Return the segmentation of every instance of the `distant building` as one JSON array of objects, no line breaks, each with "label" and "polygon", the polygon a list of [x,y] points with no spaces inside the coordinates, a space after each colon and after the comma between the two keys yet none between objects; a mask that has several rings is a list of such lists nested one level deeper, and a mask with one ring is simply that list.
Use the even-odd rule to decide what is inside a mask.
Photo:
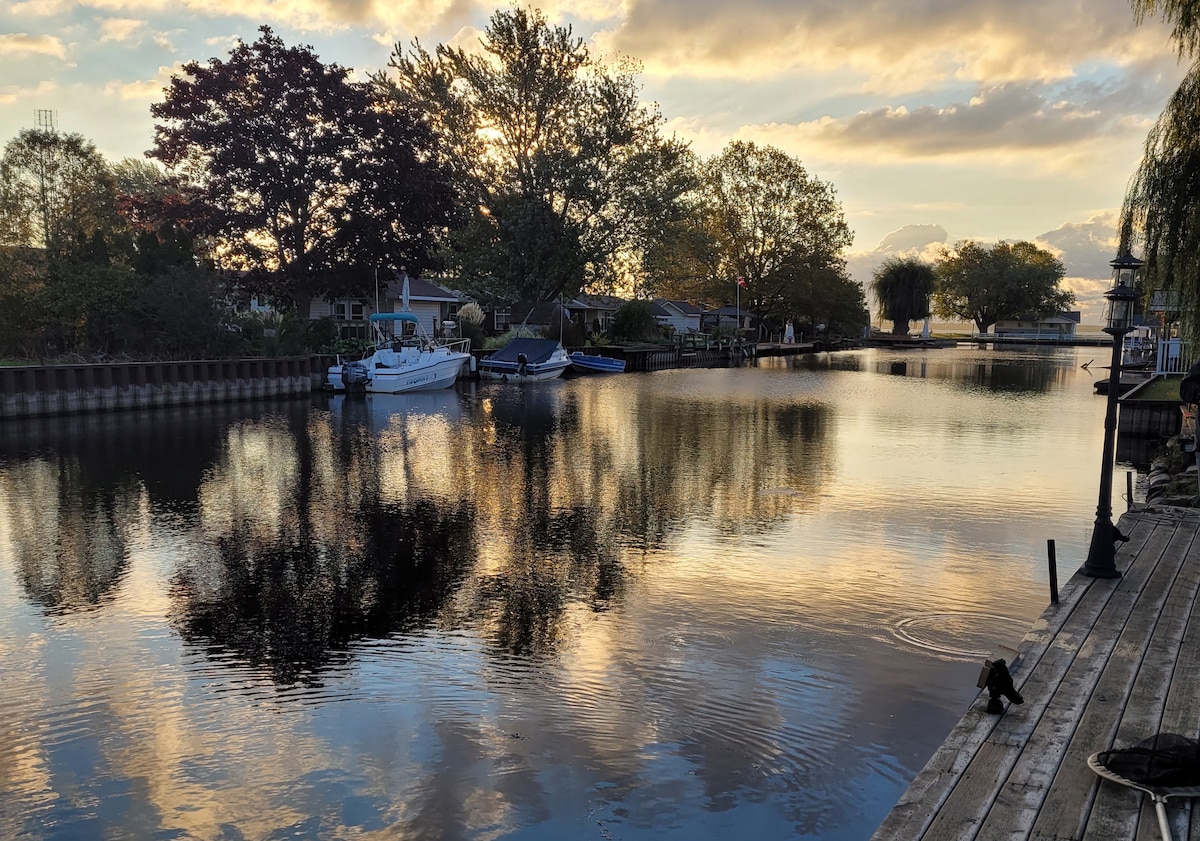
[{"label": "distant building", "polygon": [[992,327],[995,337],[1050,340],[1057,340],[1074,338],[1081,319],[1081,311],[1059,312],[1050,316],[1039,316],[1035,314],[1023,314],[1014,319],[1001,319]]}]

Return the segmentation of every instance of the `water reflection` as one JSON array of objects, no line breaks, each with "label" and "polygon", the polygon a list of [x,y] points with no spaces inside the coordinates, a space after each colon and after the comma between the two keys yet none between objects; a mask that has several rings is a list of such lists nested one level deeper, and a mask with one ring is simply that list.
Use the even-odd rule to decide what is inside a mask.
[{"label": "water reflection", "polygon": [[127,566],[128,523],[141,502],[139,490],[103,472],[93,473],[85,462],[70,458],[39,458],[21,463],[0,475],[0,518],[5,524],[6,539],[11,542],[18,581],[30,598],[50,613],[92,609],[106,601],[119,585]]},{"label": "water reflection", "polygon": [[742,368],[519,384],[481,384],[430,395],[376,395],[0,426],[0,662],[9,678],[0,701],[0,811],[24,837],[360,837],[688,839],[744,836],[865,839],[971,699],[980,652],[1020,634],[1045,603],[1044,538],[1057,537],[1062,567],[1088,543],[1103,411],[1075,354],[995,354],[974,350],[912,354],[867,352],[764,361]]}]

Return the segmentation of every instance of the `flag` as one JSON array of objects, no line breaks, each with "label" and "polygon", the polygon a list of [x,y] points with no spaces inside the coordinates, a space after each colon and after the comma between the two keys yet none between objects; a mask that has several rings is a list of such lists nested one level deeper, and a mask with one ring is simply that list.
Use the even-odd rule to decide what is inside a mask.
[{"label": "flag", "polygon": [[739,276],[736,281],[738,285],[744,288],[747,287],[747,283],[744,277]]}]

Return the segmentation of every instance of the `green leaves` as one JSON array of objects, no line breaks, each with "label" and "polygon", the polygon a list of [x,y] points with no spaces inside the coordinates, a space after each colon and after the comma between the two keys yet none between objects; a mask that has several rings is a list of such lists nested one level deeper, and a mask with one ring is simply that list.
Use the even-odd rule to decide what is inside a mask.
[{"label": "green leaves", "polygon": [[1058,286],[1066,270],[1058,257],[1028,242],[1000,242],[990,248],[970,240],[956,244],[954,252],[944,252],[936,267],[938,285],[933,297],[935,311],[940,317],[974,321],[979,333],[986,333],[996,321],[1026,314],[1044,316],[1063,311],[1074,302],[1074,295]]},{"label": "green leaves", "polygon": [[910,322],[926,318],[931,314],[930,303],[936,284],[936,277],[933,267],[914,257],[888,257],[873,273],[873,291],[878,302],[882,318],[893,322],[893,334],[906,336]]}]

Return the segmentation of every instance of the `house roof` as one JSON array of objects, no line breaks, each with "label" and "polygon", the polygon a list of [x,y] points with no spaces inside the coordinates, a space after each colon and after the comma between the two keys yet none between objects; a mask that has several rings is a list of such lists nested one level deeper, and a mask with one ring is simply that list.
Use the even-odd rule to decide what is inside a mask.
[{"label": "house roof", "polygon": [[580,294],[567,303],[568,308],[615,311],[621,307],[627,301],[616,296],[602,295]]},{"label": "house roof", "polygon": [[[417,277],[409,276],[410,299],[428,301],[444,301],[453,302],[459,300],[456,294],[428,280]],[[386,282],[386,297],[397,299],[402,298],[403,284],[403,275],[398,275]]]},{"label": "house roof", "polygon": [[1075,311],[1068,312],[1064,311],[1051,316],[1040,316],[1035,313],[1024,313],[1012,318],[1004,319],[1000,319],[998,323],[1006,323],[1012,321],[1030,321],[1051,324],[1074,323],[1079,324],[1081,321],[1081,311]]},{"label": "house roof", "polygon": [[539,302],[516,302],[509,309],[509,324],[526,324],[551,325],[569,317],[565,309],[556,301],[543,301]]},{"label": "house roof", "polygon": [[668,309],[672,308],[685,315],[699,315],[702,311],[700,307],[685,301],[662,299],[655,301]]}]

